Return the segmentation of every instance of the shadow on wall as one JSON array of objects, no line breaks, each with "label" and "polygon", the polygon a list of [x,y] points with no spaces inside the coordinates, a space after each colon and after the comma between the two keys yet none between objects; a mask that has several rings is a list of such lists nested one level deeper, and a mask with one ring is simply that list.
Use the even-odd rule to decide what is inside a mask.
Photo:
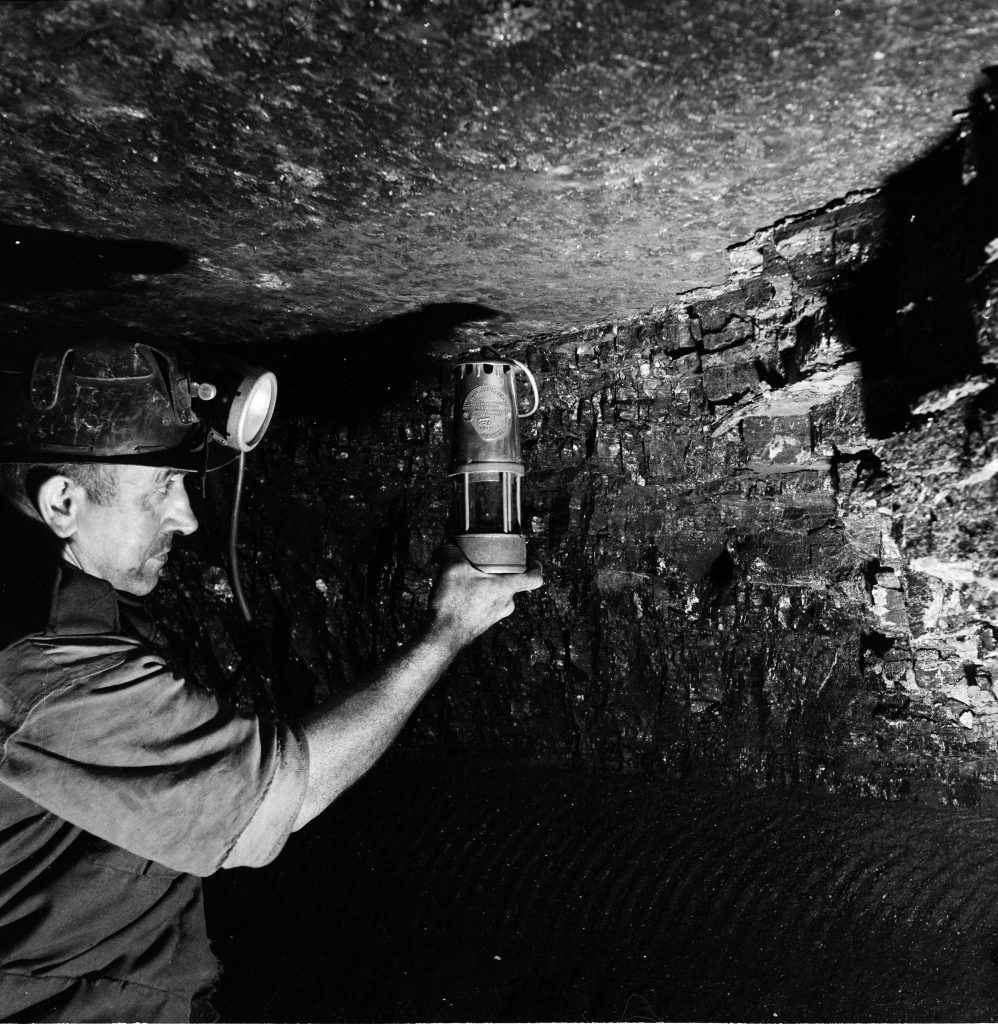
[{"label": "shadow on wall", "polygon": [[260,344],[239,345],[240,356],[271,369],[277,374],[281,391],[282,413],[302,414],[337,424],[363,422],[371,419],[397,399],[405,397],[415,381],[424,380],[436,387],[439,357],[433,354],[455,327],[504,317],[502,312],[475,302],[434,303],[377,322],[360,329],[346,332],[324,332]]},{"label": "shadow on wall", "polygon": [[118,288],[133,275],[155,275],[175,272],[188,265],[190,256],[184,249],[167,243],[142,240],[120,240],[91,237],[68,232],[2,223],[0,227],[0,264],[5,268],[0,283],[0,300],[14,300],[49,292]]},{"label": "shadow on wall", "polygon": [[882,238],[875,255],[842,279],[829,297],[829,307],[844,339],[855,347],[861,362],[864,409],[869,436],[885,437],[903,428],[918,397],[959,381],[981,368],[972,309],[972,277],[985,261],[985,247],[998,233],[998,117],[995,107],[998,96],[998,66],[986,68],[971,94],[967,122],[944,137],[929,153],[888,178],[880,197],[886,213]]},{"label": "shadow on wall", "polygon": [[[310,415],[333,424],[369,420],[437,366],[430,353],[458,326],[501,318],[503,313],[479,303],[456,302],[430,304],[352,331],[330,331],[239,345],[240,357],[277,372],[281,390],[280,411]],[[108,294],[143,287],[141,277],[179,272],[190,264],[191,253],[175,245],[157,241],[91,237],[70,232],[0,223],[0,263],[5,269],[0,281],[0,303],[59,293],[83,293],[69,309],[46,318],[40,330],[27,323],[26,340],[62,329],[70,337],[81,330],[91,335],[102,330],[102,316]],[[120,337],[123,326],[108,320],[106,325]],[[155,340],[136,331],[135,340]]]}]

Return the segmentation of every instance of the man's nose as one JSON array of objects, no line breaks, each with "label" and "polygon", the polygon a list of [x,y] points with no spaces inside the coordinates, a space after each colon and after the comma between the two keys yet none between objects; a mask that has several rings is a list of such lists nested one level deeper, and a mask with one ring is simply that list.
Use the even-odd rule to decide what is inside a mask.
[{"label": "man's nose", "polygon": [[198,527],[198,521],[193,512],[185,489],[181,488],[171,509],[168,523],[171,531],[186,535],[193,533]]}]

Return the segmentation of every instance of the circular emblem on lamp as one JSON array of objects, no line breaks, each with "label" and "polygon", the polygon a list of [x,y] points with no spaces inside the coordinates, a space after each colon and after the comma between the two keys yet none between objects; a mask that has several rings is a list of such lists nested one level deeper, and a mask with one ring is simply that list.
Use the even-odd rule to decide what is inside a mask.
[{"label": "circular emblem on lamp", "polygon": [[483,385],[473,389],[467,394],[463,406],[464,419],[471,424],[482,439],[488,441],[498,440],[507,434],[512,418],[512,411],[510,403],[504,392],[495,386]]}]

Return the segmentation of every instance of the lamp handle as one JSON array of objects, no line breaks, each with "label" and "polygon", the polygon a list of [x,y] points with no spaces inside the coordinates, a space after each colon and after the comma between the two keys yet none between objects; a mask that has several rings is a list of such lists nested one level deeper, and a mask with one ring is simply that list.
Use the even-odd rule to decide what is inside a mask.
[{"label": "lamp handle", "polygon": [[522,363],[514,359],[509,360],[524,373],[529,381],[532,388],[534,399],[534,403],[530,411],[526,413],[522,413],[518,412],[518,418],[527,418],[533,415],[537,410],[539,406],[539,394],[536,382],[530,370]]}]

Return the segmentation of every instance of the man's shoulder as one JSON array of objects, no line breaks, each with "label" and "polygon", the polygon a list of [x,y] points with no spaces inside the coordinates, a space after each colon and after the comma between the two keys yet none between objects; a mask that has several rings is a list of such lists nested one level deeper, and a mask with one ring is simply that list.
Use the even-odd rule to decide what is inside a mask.
[{"label": "man's shoulder", "polygon": [[20,666],[40,665],[50,670],[61,665],[69,666],[109,657],[114,659],[131,658],[158,657],[151,647],[141,639],[122,633],[60,634],[48,628],[22,637],[0,650],[0,679],[5,671]]},{"label": "man's shoulder", "polygon": [[94,690],[106,687],[123,685],[136,678],[165,670],[162,659],[141,641],[123,634],[83,634],[59,635],[47,630],[21,638],[0,651],[0,719],[10,725],[15,723],[46,698],[70,689]]}]

